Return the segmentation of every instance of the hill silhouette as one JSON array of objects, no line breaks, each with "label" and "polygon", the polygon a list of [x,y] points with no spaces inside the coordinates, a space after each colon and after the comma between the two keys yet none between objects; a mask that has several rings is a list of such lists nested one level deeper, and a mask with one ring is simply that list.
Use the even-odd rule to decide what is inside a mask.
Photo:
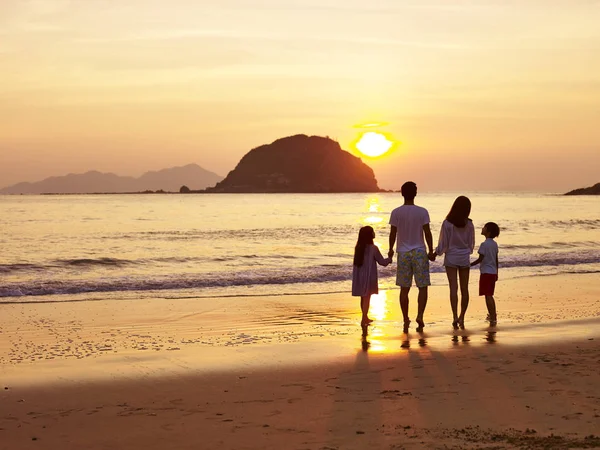
[{"label": "hill silhouette", "polygon": [[565,195],[600,195],[600,183],[598,183],[593,186],[585,188],[582,188],[576,189],[566,193]]},{"label": "hill silhouette", "polygon": [[0,194],[36,194],[51,193],[55,194],[141,192],[149,190],[153,191],[160,190],[171,192],[179,192],[180,187],[184,184],[195,190],[203,189],[214,184],[224,178],[195,164],[190,164],[183,166],[170,168],[157,171],[148,171],[138,178],[127,176],[120,176],[113,173],[103,173],[96,171],[91,171],[81,174],[72,174],[50,177],[38,182],[30,183],[26,182],[13,185],[0,190]]},{"label": "hill silhouette", "polygon": [[270,144],[254,148],[244,156],[233,171],[213,188],[208,188],[206,192],[224,192],[269,193],[273,192],[292,193],[360,192],[376,192],[380,191],[372,169],[357,158],[341,148],[338,142],[326,137],[310,136],[301,134],[279,139]]}]

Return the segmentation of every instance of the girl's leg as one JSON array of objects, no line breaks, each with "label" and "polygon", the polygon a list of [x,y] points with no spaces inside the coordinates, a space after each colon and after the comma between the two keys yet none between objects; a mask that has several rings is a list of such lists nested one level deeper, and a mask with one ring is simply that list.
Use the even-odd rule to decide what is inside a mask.
[{"label": "girl's leg", "polygon": [[459,318],[459,325],[464,329],[464,324],[465,316],[469,303],[469,292],[468,287],[470,271],[470,266],[465,268],[459,268],[458,271],[460,285],[461,295],[461,312]]},{"label": "girl's leg", "polygon": [[367,296],[361,296],[361,307],[362,317],[361,324],[364,325],[369,324],[367,323],[373,322],[371,321],[373,320],[369,319],[368,314],[370,306],[370,300],[371,296],[369,295]]},{"label": "girl's leg", "polygon": [[453,327],[457,328],[458,318],[458,293],[457,268],[449,267],[445,267],[446,272],[449,284],[450,294],[450,303],[453,315]]},{"label": "girl's leg", "polygon": [[497,315],[495,301],[494,297],[486,295],[485,297],[486,301],[486,304],[488,311],[490,319],[490,325],[495,325],[497,321]]}]

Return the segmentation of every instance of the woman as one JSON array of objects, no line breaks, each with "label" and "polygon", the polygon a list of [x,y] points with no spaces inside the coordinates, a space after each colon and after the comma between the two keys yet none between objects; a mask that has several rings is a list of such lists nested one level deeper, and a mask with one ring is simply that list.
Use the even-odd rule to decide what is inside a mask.
[{"label": "woman", "polygon": [[[468,286],[470,269],[470,257],[474,250],[475,240],[473,223],[469,217],[471,209],[471,202],[466,196],[459,196],[455,201],[441,228],[438,244],[433,257],[445,254],[444,263],[450,290],[450,301],[453,314],[453,320],[452,324],[454,329],[460,328],[465,329],[464,321],[469,302]],[[458,284],[457,277],[460,283],[461,299],[461,308],[460,315],[458,315]]]}]

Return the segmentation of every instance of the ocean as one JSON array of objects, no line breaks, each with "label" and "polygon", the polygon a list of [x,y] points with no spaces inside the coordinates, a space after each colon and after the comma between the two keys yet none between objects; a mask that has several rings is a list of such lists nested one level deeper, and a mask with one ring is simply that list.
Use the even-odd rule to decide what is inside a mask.
[{"label": "ocean", "polygon": [[[400,193],[372,194],[247,194],[0,196],[0,302],[55,302],[157,298],[210,300],[215,297],[281,296],[291,294],[350,293],[353,249],[360,226],[372,225],[376,232],[376,244],[386,254],[390,211],[403,202]],[[471,217],[476,227],[476,247],[484,239],[478,233],[486,221],[496,221],[500,227],[500,279],[569,273],[600,273],[600,198],[591,196],[569,197],[551,194],[491,192],[485,193],[424,193],[417,196],[416,203],[429,209],[435,245],[443,220],[456,196],[461,194],[469,196],[473,204]],[[380,270],[380,287],[394,289],[395,268],[394,264]],[[446,283],[441,257],[432,266],[432,284],[439,285]],[[479,277],[471,276],[472,284]]]}]

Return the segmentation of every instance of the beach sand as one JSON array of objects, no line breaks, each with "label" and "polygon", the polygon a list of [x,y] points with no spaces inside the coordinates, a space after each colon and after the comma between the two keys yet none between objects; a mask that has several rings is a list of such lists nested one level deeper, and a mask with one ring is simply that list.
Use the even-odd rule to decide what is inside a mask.
[{"label": "beach sand", "polygon": [[[359,326],[358,300],[346,294],[208,299],[160,299],[0,305],[0,449],[103,449],[224,448],[228,449],[493,448],[600,448],[600,289],[597,273],[500,280],[498,294],[499,326],[487,328],[483,299],[473,296],[465,331],[452,331],[446,287],[431,288],[425,332],[402,334],[396,290],[384,292],[373,301],[371,316],[377,320],[364,337]],[[416,292],[411,292],[411,312],[416,308]]]}]

